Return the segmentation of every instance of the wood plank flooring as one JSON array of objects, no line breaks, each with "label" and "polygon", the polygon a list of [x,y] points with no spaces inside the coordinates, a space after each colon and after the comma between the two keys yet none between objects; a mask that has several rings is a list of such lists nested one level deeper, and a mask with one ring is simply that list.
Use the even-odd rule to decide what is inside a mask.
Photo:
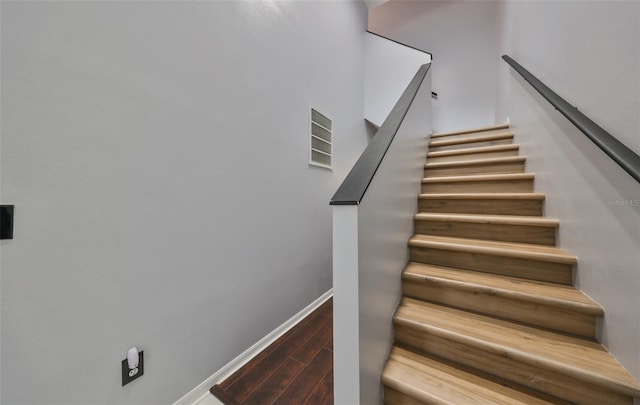
[{"label": "wood plank flooring", "polygon": [[332,316],[333,310],[332,299],[330,299],[232,375],[220,384],[213,387],[210,392],[226,405],[287,405],[291,404],[312,405],[333,405],[333,323]]}]

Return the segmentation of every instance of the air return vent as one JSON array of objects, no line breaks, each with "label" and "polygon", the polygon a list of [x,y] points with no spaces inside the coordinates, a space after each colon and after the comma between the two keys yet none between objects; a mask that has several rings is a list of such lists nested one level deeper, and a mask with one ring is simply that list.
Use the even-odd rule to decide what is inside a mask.
[{"label": "air return vent", "polygon": [[310,164],[316,166],[332,169],[332,120],[312,108],[311,111],[310,134]]}]

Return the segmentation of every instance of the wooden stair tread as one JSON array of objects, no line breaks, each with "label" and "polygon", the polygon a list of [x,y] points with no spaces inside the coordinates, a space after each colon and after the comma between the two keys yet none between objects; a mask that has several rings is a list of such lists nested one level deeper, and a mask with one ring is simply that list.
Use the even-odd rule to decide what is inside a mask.
[{"label": "wooden stair tread", "polygon": [[477,253],[522,258],[527,259],[569,264],[575,264],[577,261],[576,257],[565,251],[559,248],[548,246],[532,244],[508,242],[500,242],[475,239],[461,238],[417,234],[409,239],[409,246],[416,247],[428,247],[449,250],[464,251],[472,253]]},{"label": "wooden stair tread", "polygon": [[463,200],[467,199],[472,200],[491,200],[510,199],[517,200],[524,199],[545,200],[545,193],[435,193],[433,194],[421,194],[417,197],[420,199],[458,199]]},{"label": "wooden stair tread", "polygon": [[598,343],[583,339],[568,336],[472,313],[408,298],[404,298],[394,315],[394,322],[426,333],[440,336],[478,349],[487,350],[513,360],[556,372],[610,389],[631,396],[640,396],[640,386],[626,370]]},{"label": "wooden stair tread", "polygon": [[468,404],[484,405],[489,404],[506,405],[529,404],[534,405],[551,403],[504,386],[434,360],[394,346],[382,374],[382,382],[386,385],[425,403]]},{"label": "wooden stair tread", "polygon": [[530,226],[549,227],[557,228],[559,225],[559,220],[533,216],[496,215],[480,214],[436,213],[417,213],[414,217],[415,220],[422,220],[448,222],[460,222],[484,224],[522,225]]},{"label": "wooden stair tread", "polygon": [[533,180],[536,176],[532,173],[512,173],[508,174],[493,174],[471,175],[450,176],[422,178],[422,184],[429,183],[454,182],[471,182],[494,181],[502,181],[525,180]]},{"label": "wooden stair tread", "polygon": [[470,143],[488,142],[493,141],[508,139],[513,139],[514,135],[512,132],[502,132],[504,133],[490,134],[483,134],[479,135],[453,139],[441,139],[431,140],[429,143],[429,147],[436,147],[458,145]]},{"label": "wooden stair tread", "polygon": [[494,164],[499,163],[507,163],[522,162],[526,161],[526,156],[509,156],[507,157],[489,158],[481,159],[477,159],[458,161],[425,163],[425,169],[448,168],[458,167],[465,166],[478,166]]},{"label": "wooden stair tread", "polygon": [[445,285],[453,286],[457,288],[476,291],[485,291],[491,295],[528,301],[551,306],[559,307],[587,314],[598,316],[604,316],[602,307],[574,287],[552,283],[524,279],[520,278],[426,264],[414,262],[409,262],[403,273],[403,279],[423,280],[427,279]]},{"label": "wooden stair tread", "polygon": [[509,127],[509,124],[500,124],[498,125],[488,126],[469,129],[453,131],[442,132],[434,133],[430,136],[433,138],[436,137],[440,137],[452,135],[458,135],[470,133],[481,132],[491,131],[492,130],[505,129]]},{"label": "wooden stair tread", "polygon": [[491,152],[513,150],[519,150],[519,144],[508,144],[506,145],[498,145],[478,147],[459,149],[448,150],[442,151],[435,151],[427,153],[427,162],[429,157],[436,157],[456,155],[461,155],[470,154]]}]

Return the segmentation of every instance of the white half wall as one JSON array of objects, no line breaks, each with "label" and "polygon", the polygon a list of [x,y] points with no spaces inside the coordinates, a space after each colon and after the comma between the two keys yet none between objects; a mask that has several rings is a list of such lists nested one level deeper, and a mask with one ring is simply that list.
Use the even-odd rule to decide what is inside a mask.
[{"label": "white half wall", "polygon": [[334,356],[333,360],[334,376],[334,403],[341,403],[347,405],[359,405],[360,391],[359,310],[358,217],[358,206],[354,205],[333,206],[333,273],[334,285],[333,344]]},{"label": "white half wall", "polygon": [[431,52],[433,57],[433,91],[438,93],[438,99],[433,101],[433,127],[436,132],[479,127],[503,122],[496,122],[496,95],[499,37],[498,21],[499,1],[427,1],[395,0],[369,10],[368,30],[392,39]]},{"label": "white half wall", "polygon": [[[602,343],[636,378],[640,379],[640,226],[640,186],[515,73],[510,71],[509,114],[512,128],[523,154],[527,156],[527,170],[536,173],[536,191],[546,193],[546,216],[560,219],[559,245],[578,256],[576,285],[605,308],[605,313],[600,336]],[[603,1],[579,2],[513,1],[506,16],[511,38],[511,56],[561,96],[638,153],[640,149],[640,16],[640,3]]]},{"label": "white half wall", "polygon": [[392,317],[402,296],[401,285],[401,273],[408,260],[407,242],[413,233],[413,218],[416,211],[431,125],[431,77],[428,73],[403,122],[359,205],[355,206],[333,206],[334,246],[334,402],[341,405],[375,405],[383,403],[380,375],[394,340]]},{"label": "white half wall", "polygon": [[420,192],[428,141],[431,133],[431,75],[429,71],[393,142],[358,208],[359,319],[360,353],[360,404],[382,404],[380,375],[394,340],[392,316],[402,296],[401,273],[408,260],[408,240],[413,234],[413,218],[417,210],[417,197]]},{"label": "white half wall", "polygon": [[365,45],[364,52],[365,58],[364,87],[365,119],[380,127],[389,114],[420,66],[431,62],[431,55],[367,32],[365,36]]},{"label": "white half wall", "polygon": [[[1,2],[1,189],[3,202],[16,204],[15,239],[1,242],[1,379],[3,404],[171,404],[332,287],[331,214],[329,198],[366,145],[362,77],[366,7],[361,1],[333,2],[233,1],[83,1]],[[308,165],[310,106],[334,120],[334,171]],[[145,351],[145,375],[121,388],[120,363],[132,345]]]}]

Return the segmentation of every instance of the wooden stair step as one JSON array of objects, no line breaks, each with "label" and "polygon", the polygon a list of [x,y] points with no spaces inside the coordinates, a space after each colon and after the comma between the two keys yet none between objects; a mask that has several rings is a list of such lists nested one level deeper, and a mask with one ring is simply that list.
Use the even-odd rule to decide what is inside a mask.
[{"label": "wooden stair step", "polygon": [[486,158],[497,157],[514,156],[518,155],[519,148],[519,144],[506,144],[504,145],[500,145],[476,147],[439,151],[429,151],[427,154],[427,163],[435,162],[452,161]]},{"label": "wooden stair step", "polygon": [[493,240],[499,241],[528,243],[555,246],[556,242],[556,232],[559,225],[559,220],[530,216],[521,216],[474,214],[437,213],[419,213],[414,216],[414,233],[423,234]]},{"label": "wooden stair step", "polygon": [[528,280],[519,278],[418,263],[410,262],[402,273],[404,295],[410,297],[443,304],[450,306],[561,331],[595,339],[596,318],[604,315],[602,307],[577,289],[571,286]]},{"label": "wooden stair step", "polygon": [[381,376],[387,405],[445,404],[535,404],[539,403],[596,405],[605,404],[633,404],[635,396],[640,399],[640,385],[596,340],[596,320],[604,314],[603,308],[573,286],[573,271],[578,258],[555,246],[559,221],[543,217],[545,195],[534,192],[534,174],[525,172],[526,157],[518,155],[520,146],[513,143],[514,136],[506,124],[433,134],[429,141],[418,211],[414,218],[414,235],[409,241],[410,261],[402,272],[403,298],[394,315],[395,343]]},{"label": "wooden stair step", "polygon": [[425,163],[424,177],[434,177],[451,175],[480,174],[520,173],[524,172],[526,157],[522,156],[509,156],[505,157],[446,162]]},{"label": "wooden stair step", "polygon": [[485,405],[489,404],[504,405],[538,405],[556,403],[547,401],[504,386],[435,360],[417,354],[408,350],[393,346],[389,358],[382,372],[381,379],[385,388],[385,405],[397,405],[417,403],[428,404],[458,404]]},{"label": "wooden stair step", "polygon": [[443,132],[433,133],[430,138],[446,137],[447,136],[467,134],[472,133],[485,132],[505,129],[509,128],[509,124],[501,124],[475,128],[460,130]]},{"label": "wooden stair step", "polygon": [[476,134],[453,138],[437,138],[429,141],[429,150],[432,151],[453,150],[463,148],[483,146],[489,146],[512,143],[514,135],[512,132],[499,132],[501,133],[489,134]]},{"label": "wooden stair step", "polygon": [[419,212],[471,213],[484,214],[513,215],[541,216],[543,212],[543,203],[545,199],[545,195],[541,193],[437,193],[432,194],[419,194]]},{"label": "wooden stair step", "polygon": [[394,319],[397,341],[410,347],[466,365],[567,400],[585,404],[606,404],[630,403],[634,396],[640,397],[640,386],[626,370],[598,343],[584,339],[556,333],[409,298],[404,298],[397,310]]},{"label": "wooden stair step", "polygon": [[552,262],[560,262],[574,265],[577,261],[576,257],[559,248],[532,244],[500,242],[496,242],[476,239],[445,237],[422,235],[415,235],[409,241],[410,245],[430,244],[453,250],[458,249],[462,249],[479,253],[489,253],[498,254],[511,257],[527,258]]},{"label": "wooden stair step", "polygon": [[496,129],[490,129],[485,131],[475,132],[468,132],[457,134],[443,135],[437,136],[431,135],[430,140],[442,140],[461,139],[481,135],[490,135],[503,133],[508,132],[513,132],[506,128],[500,128]]},{"label": "wooden stair step", "polygon": [[459,238],[416,234],[409,240],[410,254],[411,260],[423,263],[472,270],[568,285],[572,285],[572,270],[577,261],[576,257],[561,249],[554,247],[521,243],[488,241],[477,239]]},{"label": "wooden stair step", "polygon": [[534,174],[530,173],[512,173],[508,174],[493,174],[471,175],[436,177],[423,178],[422,183],[422,193],[453,193],[457,192],[464,193],[480,192],[485,193],[489,192],[502,193],[506,192],[515,193],[525,193],[533,191]]}]

